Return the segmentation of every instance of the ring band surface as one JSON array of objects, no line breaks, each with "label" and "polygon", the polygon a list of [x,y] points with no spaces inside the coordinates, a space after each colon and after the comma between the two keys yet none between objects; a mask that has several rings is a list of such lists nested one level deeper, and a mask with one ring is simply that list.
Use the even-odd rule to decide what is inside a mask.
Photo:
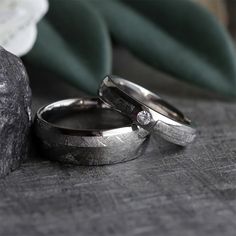
[{"label": "ring band surface", "polygon": [[[54,160],[66,163],[81,165],[100,165],[111,164],[128,161],[137,158],[142,152],[142,145],[147,135],[140,127],[133,125],[131,120],[116,111],[112,110],[98,99],[82,99],[69,99],[53,103],[38,110],[35,121],[35,133],[41,147],[47,157]],[[78,122],[78,128],[74,128],[63,126],[57,122],[59,116],[74,114],[74,113],[83,115],[87,111],[95,111],[99,112],[99,117],[93,116],[88,116],[88,119],[83,120],[82,124]],[[96,124],[98,122],[103,122],[104,117],[110,122],[110,126],[106,121],[100,129]],[[111,118],[105,116],[109,113],[112,112]]]},{"label": "ring band surface", "polygon": [[175,108],[163,100],[157,95],[142,87],[136,84],[121,78],[113,76],[107,76],[102,83],[99,90],[99,97],[113,108],[121,112],[131,118],[134,123],[140,126],[147,131],[158,134],[168,141],[178,145],[185,146],[193,141],[196,135],[196,129],[191,125],[191,121]]}]

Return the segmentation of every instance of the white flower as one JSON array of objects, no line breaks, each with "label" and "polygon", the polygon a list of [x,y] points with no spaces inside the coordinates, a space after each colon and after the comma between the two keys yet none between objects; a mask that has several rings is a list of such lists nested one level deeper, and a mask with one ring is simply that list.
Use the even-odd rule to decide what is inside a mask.
[{"label": "white flower", "polygon": [[37,24],[40,19],[44,16],[48,9],[48,0],[0,0],[0,46],[4,47],[5,49],[18,56],[22,56],[31,50],[35,42],[37,35]]}]

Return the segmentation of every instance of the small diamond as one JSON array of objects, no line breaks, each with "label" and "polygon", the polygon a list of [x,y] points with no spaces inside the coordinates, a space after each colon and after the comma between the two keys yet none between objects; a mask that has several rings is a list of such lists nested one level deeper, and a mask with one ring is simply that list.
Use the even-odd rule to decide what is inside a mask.
[{"label": "small diamond", "polygon": [[151,121],[151,114],[149,112],[145,111],[140,111],[137,115],[137,120],[139,124],[144,125],[148,125]]}]

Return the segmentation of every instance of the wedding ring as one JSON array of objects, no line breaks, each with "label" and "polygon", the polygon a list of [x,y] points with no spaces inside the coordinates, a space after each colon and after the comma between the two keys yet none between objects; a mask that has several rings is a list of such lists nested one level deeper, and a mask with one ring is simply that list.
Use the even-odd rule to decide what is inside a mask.
[{"label": "wedding ring", "polygon": [[136,84],[121,78],[113,76],[107,76],[102,83],[99,90],[99,96],[101,100],[108,104],[113,108],[128,116],[135,124],[152,133],[159,135],[168,141],[178,145],[185,146],[193,141],[196,135],[196,130],[193,126],[190,120],[174,107],[163,100],[157,95],[142,87]]},{"label": "wedding ring", "polygon": [[35,133],[44,154],[51,159],[61,162],[82,165],[100,165],[111,164],[128,161],[136,158],[142,154],[145,145],[143,145],[147,132],[136,125],[132,124],[132,120],[118,112],[111,109],[99,99],[79,99],[69,99],[53,103],[38,110],[35,120]]}]

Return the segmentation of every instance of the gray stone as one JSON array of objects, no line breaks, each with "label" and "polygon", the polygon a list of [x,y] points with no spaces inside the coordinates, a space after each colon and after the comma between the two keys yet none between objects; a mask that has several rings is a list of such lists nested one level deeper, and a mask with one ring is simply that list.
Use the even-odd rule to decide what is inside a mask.
[{"label": "gray stone", "polygon": [[28,138],[31,119],[31,91],[29,85],[28,77],[25,69],[20,59],[0,47],[0,153],[0,177],[4,176],[14,169],[19,166],[20,162],[26,158],[28,147]]}]

